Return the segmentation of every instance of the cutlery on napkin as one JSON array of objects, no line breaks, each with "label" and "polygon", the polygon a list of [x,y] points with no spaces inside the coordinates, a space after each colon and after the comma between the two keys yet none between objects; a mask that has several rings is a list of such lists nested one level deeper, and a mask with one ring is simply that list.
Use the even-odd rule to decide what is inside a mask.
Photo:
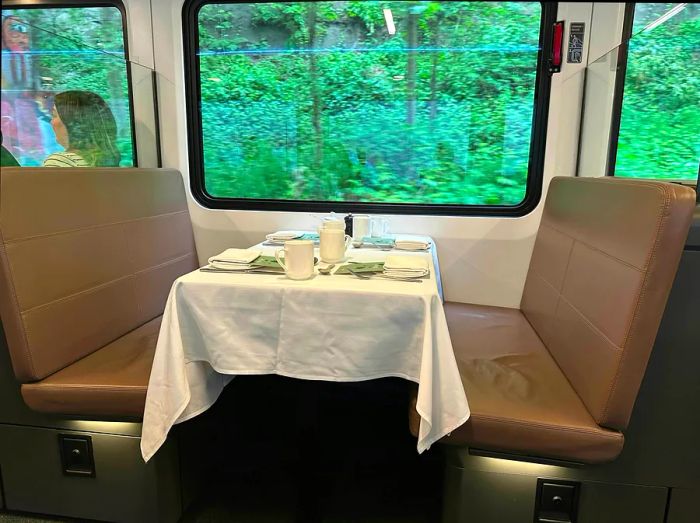
[{"label": "cutlery on napkin", "polygon": [[389,255],[385,260],[383,274],[390,277],[403,278],[421,278],[429,275],[430,273],[428,261],[425,258],[416,256]]},{"label": "cutlery on napkin", "polygon": [[229,248],[219,254],[208,259],[210,266],[217,269],[230,270],[247,270],[251,268],[250,264],[260,256],[263,251],[255,249],[243,249]]},{"label": "cutlery on napkin", "polygon": [[266,235],[266,239],[263,245],[282,245],[286,242],[292,240],[310,240],[317,244],[319,243],[319,235],[315,233],[292,231],[279,231],[277,232]]},{"label": "cutlery on napkin", "polygon": [[373,248],[383,250],[391,250],[394,246],[395,240],[392,238],[368,237],[364,237],[358,240],[357,239],[352,241],[353,247],[358,248]]}]

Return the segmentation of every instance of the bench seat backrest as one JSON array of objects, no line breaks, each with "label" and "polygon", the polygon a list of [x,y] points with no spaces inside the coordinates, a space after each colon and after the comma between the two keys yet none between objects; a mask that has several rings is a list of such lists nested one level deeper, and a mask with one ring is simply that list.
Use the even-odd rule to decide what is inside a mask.
[{"label": "bench seat backrest", "polygon": [[40,380],[100,348],[161,314],[172,282],[179,276],[196,268],[197,262],[192,230],[181,174],[175,170],[104,168],[3,168],[0,177],[0,313],[7,338],[15,374],[21,382]]},{"label": "bench seat backrest", "polygon": [[620,430],[626,428],[657,332],[682,251],[695,205],[695,192],[689,188],[666,183],[607,178],[555,178],[550,186],[529,269],[521,305],[521,309],[599,425]]}]

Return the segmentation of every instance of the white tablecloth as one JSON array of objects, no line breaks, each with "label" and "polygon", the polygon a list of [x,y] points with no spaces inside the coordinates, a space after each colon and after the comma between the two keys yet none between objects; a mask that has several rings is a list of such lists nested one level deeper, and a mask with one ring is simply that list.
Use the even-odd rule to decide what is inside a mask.
[{"label": "white tablecloth", "polygon": [[[380,279],[363,280],[347,275],[317,275],[308,281],[292,281],[281,275],[212,273],[197,271],[182,276],[174,282],[166,304],[149,383],[142,429],[141,449],[144,460],[148,461],[163,443],[172,425],[194,417],[209,408],[216,400],[226,384],[236,375],[276,374],[295,378],[334,381],[359,381],[387,377],[401,377],[419,384],[417,410],[421,417],[417,448],[420,453],[469,419],[469,409],[454,356],[443,309],[437,257],[433,247],[431,253],[419,252],[402,254],[425,257],[430,260],[431,276],[420,284]],[[388,253],[374,249],[349,249],[349,259],[361,261],[383,260]],[[272,254],[276,248],[266,247],[263,254]]]}]

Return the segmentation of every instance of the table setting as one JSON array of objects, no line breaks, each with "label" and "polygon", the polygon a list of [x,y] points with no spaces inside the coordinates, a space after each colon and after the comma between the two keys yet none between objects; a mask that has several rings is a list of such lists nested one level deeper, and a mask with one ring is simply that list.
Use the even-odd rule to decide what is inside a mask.
[{"label": "table setting", "polygon": [[258,244],[246,249],[230,248],[209,258],[206,266],[182,276],[173,283],[164,312],[148,389],[141,439],[142,458],[147,462],[163,443],[170,428],[207,410],[235,375],[276,374],[293,378],[345,382],[396,376],[418,383],[417,412],[422,416],[416,451],[422,452],[468,419],[469,409],[454,356],[444,313],[437,251],[430,237],[397,234],[389,235],[386,220],[376,221],[382,233],[372,237],[373,217],[362,215],[353,217],[353,227],[348,231],[346,220],[331,217],[323,220],[317,231],[274,231]]},{"label": "table setting", "polygon": [[[375,236],[368,236],[370,217],[366,215],[354,216],[355,236],[348,235],[347,224],[344,220],[330,218],[323,221],[317,233],[305,231],[278,231],[266,235],[266,240],[249,249],[230,249],[208,259],[208,265],[199,270],[206,272],[284,273],[290,280],[307,280],[317,275],[349,274],[365,280],[374,277],[406,281],[417,281],[430,275],[429,265],[426,260],[413,257],[393,255],[386,260],[379,259],[374,261],[354,260],[347,256],[350,246],[355,253],[359,249],[375,249],[379,251],[393,251],[428,252],[432,244],[430,240],[415,238],[397,238],[388,236],[386,219],[379,220],[379,233]],[[272,253],[266,247],[282,247]],[[377,226],[373,230],[377,234]]]}]

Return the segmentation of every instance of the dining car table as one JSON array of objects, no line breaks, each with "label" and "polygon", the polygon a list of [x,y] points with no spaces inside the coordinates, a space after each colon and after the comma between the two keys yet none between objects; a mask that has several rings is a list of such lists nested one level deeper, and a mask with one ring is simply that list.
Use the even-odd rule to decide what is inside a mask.
[{"label": "dining car table", "polygon": [[[389,377],[398,377],[418,383],[417,410],[421,418],[417,447],[419,454],[469,419],[470,412],[453,351],[443,308],[443,297],[436,245],[429,237],[396,235],[396,239],[426,242],[427,250],[410,252],[363,246],[348,248],[346,262],[337,264],[329,275],[317,272],[312,278],[302,281],[291,280],[282,273],[266,272],[222,272],[200,269],[179,277],[172,285],[165,307],[148,388],[142,428],[141,448],[143,459],[147,462],[164,442],[172,426],[194,417],[211,407],[227,384],[236,376],[273,374],[307,380],[354,382]],[[430,273],[418,282],[387,279],[373,273],[339,274],[347,263],[383,262],[387,256],[422,257],[427,263]],[[271,257],[282,246],[262,243],[252,247]],[[367,426],[367,437],[372,438],[372,428]]]}]

